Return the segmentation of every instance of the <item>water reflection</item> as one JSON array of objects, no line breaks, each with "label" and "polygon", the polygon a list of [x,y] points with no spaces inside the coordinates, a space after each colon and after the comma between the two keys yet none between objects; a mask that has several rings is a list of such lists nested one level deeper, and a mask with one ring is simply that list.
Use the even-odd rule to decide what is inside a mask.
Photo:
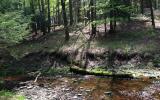
[{"label": "water reflection", "polygon": [[[49,83],[50,83],[54,84],[54,85],[52,85],[53,89],[55,85],[59,85],[65,84],[69,87],[68,88],[72,89],[72,91],[76,91],[77,95],[82,96],[86,99],[84,100],[156,100],[160,99],[160,84],[159,80],[155,80],[147,79],[146,80],[140,79],[131,79],[133,80],[107,78],[103,77],[87,76],[81,76],[79,77],[68,77],[58,78],[50,81]],[[39,83],[44,83],[44,78],[43,80],[39,80]],[[47,82],[48,84],[48,81]],[[54,83],[57,83],[55,84]]]}]

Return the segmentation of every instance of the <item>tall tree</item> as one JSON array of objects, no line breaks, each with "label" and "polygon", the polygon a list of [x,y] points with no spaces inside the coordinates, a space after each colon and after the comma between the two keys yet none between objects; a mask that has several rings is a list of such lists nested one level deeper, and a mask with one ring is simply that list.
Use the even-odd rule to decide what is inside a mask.
[{"label": "tall tree", "polygon": [[48,5],[48,33],[50,33],[51,20],[50,11],[50,0],[47,1]]},{"label": "tall tree", "polygon": [[152,25],[154,29],[155,27],[155,21],[153,8],[152,4],[152,0],[148,0],[150,9],[151,15]]},{"label": "tall tree", "polygon": [[61,0],[62,11],[63,15],[64,26],[65,32],[65,40],[68,41],[69,39],[69,33],[68,22],[66,12],[65,4],[65,0]]},{"label": "tall tree", "polygon": [[57,8],[56,15],[57,19],[56,17],[57,23],[59,26],[60,24],[61,17],[60,14],[60,2],[61,1],[57,0]]},{"label": "tall tree", "polygon": [[72,7],[73,9],[72,4],[72,0],[69,0],[69,6],[70,18],[70,25],[73,25],[73,12],[72,14],[73,10]]},{"label": "tall tree", "polygon": [[96,0],[91,0],[90,3],[91,10],[90,8],[91,16],[91,23],[92,31],[91,35],[93,38],[96,34],[96,22],[95,24],[96,16]]},{"label": "tall tree", "polygon": [[41,29],[44,35],[46,32],[46,28],[45,15],[45,7],[44,0],[41,0],[41,9],[42,7],[40,14],[41,12],[41,18],[42,16],[41,21]]},{"label": "tall tree", "polygon": [[140,0],[141,12],[143,15],[144,13],[144,0]]},{"label": "tall tree", "polygon": [[116,1],[115,0],[111,0],[113,1],[110,1],[110,8],[111,8],[109,13],[110,21],[110,28],[109,33],[114,33],[115,31],[115,26],[117,26],[113,24],[116,24],[115,17],[115,5]]}]

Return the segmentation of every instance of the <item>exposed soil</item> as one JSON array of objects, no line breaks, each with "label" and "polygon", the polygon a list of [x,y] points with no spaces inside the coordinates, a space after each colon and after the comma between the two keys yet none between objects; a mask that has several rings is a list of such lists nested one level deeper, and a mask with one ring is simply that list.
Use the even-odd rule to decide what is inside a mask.
[{"label": "exposed soil", "polygon": [[18,60],[13,59],[13,62],[11,59],[11,67],[7,68],[8,72],[14,71],[15,70],[16,72],[17,67],[20,68],[22,68],[28,73],[36,71],[49,71],[51,67],[52,68],[63,68],[67,66],[71,67],[74,66],[91,70],[97,68],[103,69],[111,71],[115,71],[115,73],[126,74],[132,73],[136,70],[140,70],[135,72],[139,72],[137,73],[133,73],[138,75],[138,77],[141,76],[150,76],[158,78],[160,74],[159,69],[159,62],[155,62],[153,61],[158,54],[148,53],[129,52],[129,53],[124,51],[120,49],[115,50],[101,49],[88,49],[87,51],[79,50],[67,50],[55,52],[46,52],[42,51],[34,53],[31,53]]}]

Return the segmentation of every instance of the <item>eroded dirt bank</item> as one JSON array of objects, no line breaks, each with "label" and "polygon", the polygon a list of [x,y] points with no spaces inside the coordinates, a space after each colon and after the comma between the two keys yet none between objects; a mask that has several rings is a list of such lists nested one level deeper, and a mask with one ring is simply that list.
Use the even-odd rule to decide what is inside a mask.
[{"label": "eroded dirt bank", "polygon": [[23,57],[19,59],[16,59],[9,54],[7,53],[2,53],[1,56],[2,56],[0,60],[2,66],[7,64],[7,68],[5,66],[0,69],[5,70],[9,73],[15,71],[17,71],[17,67],[21,71],[25,71],[25,73],[28,73],[36,71],[48,71],[51,69],[56,68],[73,67],[77,67],[85,70],[90,71],[94,70],[94,72],[99,72],[108,71],[115,74],[132,74],[133,77],[143,77],[158,78],[160,77],[160,73],[159,68],[160,70],[160,66],[159,58],[160,54],[156,53],[146,53],[130,52],[126,52],[120,49],[114,50],[103,49],[97,48],[98,49],[93,48],[95,49],[81,50],[67,50],[52,52],[46,52],[42,51],[28,54]]},{"label": "eroded dirt bank", "polygon": [[115,74],[132,74],[133,77],[141,77],[158,78],[160,77],[160,73],[159,68],[160,70],[159,64],[160,66],[159,58],[160,54],[156,53],[146,53],[130,52],[126,52],[120,49],[115,50],[101,49],[96,48],[98,49],[81,50],[66,50],[54,52],[46,52],[42,51],[28,54],[21,58],[16,60],[15,59],[11,60],[11,61],[9,69],[10,70],[12,71],[17,69],[17,67],[27,71],[27,73],[37,71],[48,71],[53,68],[63,68],[67,66],[68,67],[77,67],[85,70],[90,71],[94,70],[94,72],[99,72],[108,71]]}]

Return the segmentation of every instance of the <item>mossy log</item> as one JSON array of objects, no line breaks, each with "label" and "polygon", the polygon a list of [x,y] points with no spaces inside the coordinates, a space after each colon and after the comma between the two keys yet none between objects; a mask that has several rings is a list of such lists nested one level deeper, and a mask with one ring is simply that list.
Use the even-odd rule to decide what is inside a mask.
[{"label": "mossy log", "polygon": [[70,71],[77,74],[86,75],[91,75],[100,76],[104,76],[116,78],[135,78],[131,75],[133,74],[122,74],[114,73],[110,71],[101,71],[91,70],[87,70],[82,68],[76,67],[70,67]]}]

